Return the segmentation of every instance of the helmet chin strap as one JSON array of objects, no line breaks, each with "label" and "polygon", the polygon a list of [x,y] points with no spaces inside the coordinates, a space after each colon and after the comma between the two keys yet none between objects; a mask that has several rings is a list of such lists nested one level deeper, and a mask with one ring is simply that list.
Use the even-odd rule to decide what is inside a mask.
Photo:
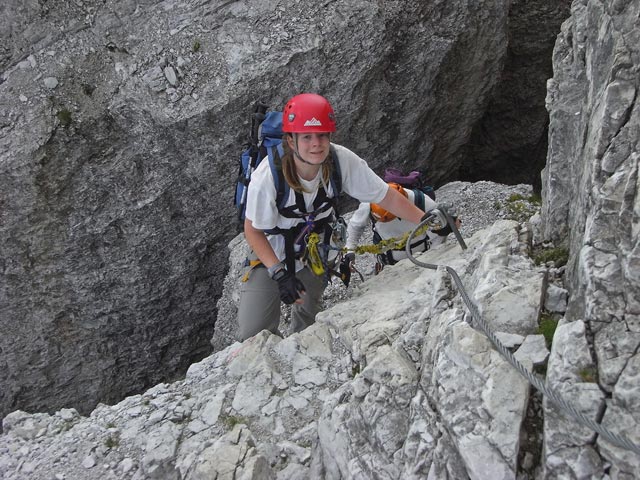
[{"label": "helmet chin strap", "polygon": [[295,147],[294,152],[295,156],[302,162],[306,164],[315,166],[324,164],[328,159],[329,158],[328,154],[327,156],[322,162],[318,163],[313,163],[306,160],[301,156],[298,150],[298,134],[294,134]]}]

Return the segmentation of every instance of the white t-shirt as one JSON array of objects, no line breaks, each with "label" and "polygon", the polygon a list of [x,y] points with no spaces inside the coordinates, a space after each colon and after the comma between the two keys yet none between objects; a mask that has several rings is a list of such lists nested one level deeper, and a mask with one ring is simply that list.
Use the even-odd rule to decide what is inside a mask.
[{"label": "white t-shirt", "polygon": [[[264,158],[252,174],[247,193],[246,218],[250,220],[254,228],[261,230],[269,230],[275,228],[288,229],[305,220],[297,218],[288,218],[279,214],[276,204],[276,188],[269,164],[268,159]],[[363,159],[345,147],[333,143],[340,166],[343,192],[362,202],[379,203],[387,193],[388,185],[376,174],[371,170]],[[301,178],[301,183],[307,192],[302,193],[307,211],[313,211],[313,203],[318,193],[318,189],[322,180],[322,169],[315,178],[309,182]],[[284,237],[280,235],[266,235],[276,255],[280,261],[285,259]],[[290,189],[289,198],[285,206],[295,205],[295,191]],[[328,197],[335,196],[330,184],[324,186]],[[331,215],[331,208],[327,211],[317,216],[317,220]],[[296,269],[302,268],[302,264],[298,261]]]},{"label": "white t-shirt", "polygon": [[[379,202],[361,203],[350,219],[348,227],[347,248],[352,249],[356,247],[364,231],[370,224],[370,214],[371,210],[370,203],[377,203]],[[402,238],[404,234],[413,230],[417,226],[413,223],[396,217],[392,220],[387,222],[376,222],[375,229],[383,240],[387,240],[393,238]],[[412,239],[412,243],[417,245],[412,251],[417,253],[425,250],[426,245],[422,242],[427,236],[432,247],[442,243],[446,237],[442,237],[436,234],[429,230],[425,234],[417,236]],[[428,196],[424,194],[425,206],[425,211],[429,211],[437,207],[437,203]],[[394,250],[391,254],[395,261],[408,257],[404,250],[400,251]],[[409,201],[415,203],[415,193],[411,190],[405,189]]]}]

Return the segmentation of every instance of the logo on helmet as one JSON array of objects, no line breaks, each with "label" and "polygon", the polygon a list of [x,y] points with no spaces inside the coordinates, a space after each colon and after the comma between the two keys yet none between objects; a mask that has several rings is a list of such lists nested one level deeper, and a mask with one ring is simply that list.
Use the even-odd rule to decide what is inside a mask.
[{"label": "logo on helmet", "polygon": [[322,123],[314,117],[312,119],[308,120],[304,123],[304,127],[309,127],[322,126]]},{"label": "logo on helmet", "polygon": [[290,123],[294,121],[295,117],[295,114],[293,113],[289,113],[288,116],[288,120]]}]

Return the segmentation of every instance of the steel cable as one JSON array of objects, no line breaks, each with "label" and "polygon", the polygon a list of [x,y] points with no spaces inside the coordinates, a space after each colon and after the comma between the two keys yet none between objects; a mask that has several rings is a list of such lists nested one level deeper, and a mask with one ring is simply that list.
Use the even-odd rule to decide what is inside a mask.
[{"label": "steel cable", "polygon": [[[490,340],[495,347],[506,359],[525,379],[558,407],[567,413],[579,423],[595,431],[612,444],[626,449],[640,455],[640,447],[624,436],[614,433],[580,412],[544,383],[532,372],[519,362],[509,350],[503,345],[481,316],[476,306],[469,296],[457,272],[449,266],[432,264],[421,262],[413,257],[410,246],[414,233],[431,219],[426,218],[411,232],[407,240],[405,250],[411,262],[420,267],[436,270],[441,266],[451,275],[475,323]],[[448,222],[462,247],[466,247],[452,219],[445,211]]]}]

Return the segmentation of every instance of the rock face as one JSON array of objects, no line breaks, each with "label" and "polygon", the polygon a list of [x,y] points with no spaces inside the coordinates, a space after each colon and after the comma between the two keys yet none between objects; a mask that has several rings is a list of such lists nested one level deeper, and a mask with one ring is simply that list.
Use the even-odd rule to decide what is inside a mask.
[{"label": "rock face", "polygon": [[[383,478],[516,478],[521,430],[529,395],[528,384],[491,345],[487,338],[467,323],[463,302],[447,271],[418,268],[405,260],[360,285],[349,298],[320,314],[316,325],[284,339],[264,332],[240,344],[236,343],[190,367],[185,379],[171,384],[162,384],[111,407],[101,405],[86,419],[66,409],[52,415],[15,412],[3,419],[4,434],[0,438],[0,472],[5,479],[47,479],[58,473],[68,480],[88,478],[98,472],[106,478],[218,479]],[[465,275],[465,288],[499,310],[513,310],[513,303],[525,305],[542,301],[543,273],[523,252],[518,222],[502,220],[468,239],[469,249],[463,253],[457,243],[444,244],[419,257],[423,262],[448,264]],[[537,309],[521,310],[508,329],[516,340],[511,347],[518,352],[521,344],[520,361],[532,368],[542,351],[524,347],[539,337],[531,326],[536,323]],[[504,331],[497,322],[491,328]]]},{"label": "rock face", "polygon": [[[640,1],[573,1],[571,18],[563,24],[554,52],[554,77],[548,83],[547,104],[550,114],[549,155],[543,178],[543,228],[545,237],[570,248],[567,283],[570,294],[567,313],[554,341],[548,380],[563,386],[583,411],[636,443],[640,444],[640,406],[636,392],[632,398],[629,388],[634,382],[637,388],[640,338],[640,249],[638,230],[640,223],[639,161],[640,115],[637,99],[639,85],[640,35],[637,19],[640,12]],[[612,446],[589,432],[575,431],[574,425],[567,424],[546,433],[546,471],[549,476],[579,476],[601,479],[609,464],[613,465],[608,472],[612,478],[638,477],[639,458]]]},{"label": "rock face", "polygon": [[468,141],[473,125],[481,118],[505,61],[508,0],[484,0],[479,2],[365,1],[313,2],[306,0],[287,6],[273,0],[244,2],[123,0],[46,2],[7,0],[0,5],[0,146],[0,263],[2,278],[0,356],[0,416],[14,409],[49,410],[72,406],[86,413],[99,401],[110,402],[183,372],[190,362],[207,354],[227,262],[226,244],[236,234],[231,203],[235,166],[250,107],[257,98],[279,107],[293,94],[305,89],[325,94],[333,101],[339,117],[339,140],[379,167],[388,164],[428,167],[436,185],[454,177],[459,166],[455,152]]},{"label": "rock face", "polygon": [[[470,322],[459,293],[444,270],[423,270],[404,261],[350,291],[349,298],[322,313],[313,327],[284,339],[263,332],[242,344],[235,343],[191,366],[183,380],[161,384],[112,406],[100,405],[86,418],[73,409],[61,409],[52,415],[16,410],[4,418],[0,446],[0,476],[9,479],[161,478],[165,479],[440,478],[639,478],[640,458],[575,423],[549,401],[539,399]],[[574,1],[571,19],[564,23],[554,51],[554,78],[549,81],[547,103],[551,115],[548,164],[543,174],[543,216],[534,215],[527,224],[501,220],[467,238],[468,252],[450,241],[418,258],[455,267],[486,321],[527,369],[547,362],[547,383],[579,411],[640,445],[638,289],[638,145],[640,130],[637,105],[640,0],[594,2]],[[53,383],[65,378],[56,358],[89,390],[95,361],[109,359],[110,351],[94,354],[73,333],[73,327],[103,326],[100,315],[85,318],[89,303],[114,314],[131,308],[137,350],[145,352],[137,328],[161,336],[169,327],[133,311],[134,300],[164,298],[173,287],[144,296],[140,277],[147,253],[153,265],[168,241],[182,241],[189,250],[188,220],[176,217],[185,231],[176,236],[172,223],[157,224],[158,216],[174,211],[188,175],[199,200],[220,208],[202,174],[215,184],[220,165],[204,168],[198,152],[224,152],[224,132],[216,142],[198,136],[198,122],[221,121],[221,111],[244,102],[202,105],[202,116],[188,116],[186,108],[149,94],[150,103],[136,102],[137,69],[110,96],[123,102],[70,115],[43,116],[26,92],[29,69],[43,69],[38,88],[56,91],[69,82],[54,69],[65,68],[43,53],[14,64],[3,76],[2,99],[12,99],[2,123],[2,202],[12,208],[2,210],[3,286],[2,327],[15,342],[18,327],[32,335],[14,350],[1,335],[2,368],[10,382],[1,391],[13,399],[37,398],[22,377]],[[537,243],[569,247],[565,289],[544,282],[562,270],[536,267],[527,254],[529,232]],[[536,327],[540,310],[562,318],[556,330],[549,355]],[[144,68],[146,85],[171,86],[173,77],[169,64]],[[106,259],[103,270],[90,270],[82,250],[91,238]],[[176,167],[171,146],[184,136],[199,145]],[[120,137],[147,139],[135,124],[154,131],[152,157]],[[88,356],[86,375],[65,356],[69,343]],[[121,359],[102,365],[104,377],[133,369]],[[154,10],[160,18],[184,7],[164,2],[162,12],[145,3],[131,14]],[[138,238],[141,250],[122,249],[129,261],[117,263],[116,246]],[[212,220],[204,256],[226,235],[216,231]],[[175,280],[190,269],[186,254],[182,269],[166,269],[161,277]],[[115,279],[117,297],[88,289]],[[60,30],[42,28],[36,36],[50,46]],[[352,2],[350,21],[376,7]],[[2,59],[13,57],[21,44],[15,40],[2,46]],[[27,2],[21,7],[9,2],[20,20],[39,3]],[[116,38],[118,21],[128,13],[123,3],[120,16],[110,16],[110,38]],[[154,185],[164,185],[167,192],[153,199]],[[237,15],[245,4],[223,4]],[[94,156],[74,153],[72,141]],[[29,369],[38,364],[52,368],[42,374]],[[358,126],[356,113],[347,120],[347,129]],[[372,52],[380,45],[364,43],[361,51]],[[25,135],[27,121],[34,127],[31,141]],[[129,176],[113,173],[134,164]],[[189,314],[210,304],[192,303]],[[106,22],[87,12],[94,26]],[[311,57],[327,46],[309,47]],[[111,142],[128,148],[109,151]],[[99,112],[116,112],[106,121]],[[159,125],[171,126],[161,137]],[[167,122],[168,111],[180,120]],[[29,362],[15,363],[29,352]]]},{"label": "rock face", "polygon": [[544,101],[547,79],[552,76],[552,54],[556,36],[562,22],[568,18],[571,0],[513,0],[510,5],[508,24],[508,45],[500,80],[495,86],[485,113],[482,118],[474,127],[470,142],[461,150],[464,166],[460,171],[460,180],[474,181],[486,179],[505,184],[532,183],[536,191],[540,190],[540,173],[546,163],[548,116]]}]

